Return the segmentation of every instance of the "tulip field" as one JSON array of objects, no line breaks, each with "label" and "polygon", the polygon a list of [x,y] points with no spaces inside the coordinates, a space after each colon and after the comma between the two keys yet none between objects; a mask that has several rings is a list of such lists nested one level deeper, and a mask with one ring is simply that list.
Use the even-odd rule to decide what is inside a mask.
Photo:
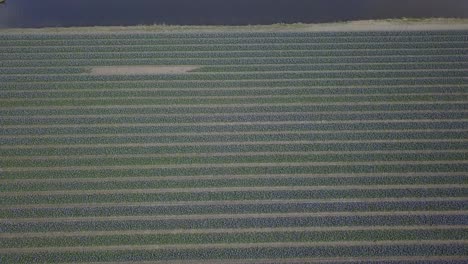
[{"label": "tulip field", "polygon": [[434,31],[370,31],[342,32],[272,31],[70,32],[0,32],[0,263],[368,263],[467,263],[468,255],[468,31],[458,30]]}]

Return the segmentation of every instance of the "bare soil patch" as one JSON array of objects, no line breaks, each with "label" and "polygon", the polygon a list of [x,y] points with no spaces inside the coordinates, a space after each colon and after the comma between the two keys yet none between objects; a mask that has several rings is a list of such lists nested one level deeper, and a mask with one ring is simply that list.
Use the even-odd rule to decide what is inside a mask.
[{"label": "bare soil patch", "polygon": [[196,69],[201,68],[197,66],[100,66],[98,67],[92,67],[90,73],[93,75],[141,75],[162,74],[178,74],[187,73]]}]

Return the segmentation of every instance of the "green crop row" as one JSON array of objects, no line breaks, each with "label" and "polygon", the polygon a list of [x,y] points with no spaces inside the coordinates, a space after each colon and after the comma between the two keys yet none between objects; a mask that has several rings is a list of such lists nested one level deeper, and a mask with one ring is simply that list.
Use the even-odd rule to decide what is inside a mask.
[{"label": "green crop row", "polygon": [[251,87],[332,87],[342,86],[346,87],[353,86],[377,86],[381,85],[388,86],[399,85],[397,86],[407,85],[411,86],[418,85],[422,86],[431,85],[466,85],[466,78],[392,78],[384,79],[380,78],[370,79],[365,78],[359,79],[348,78],[346,79],[303,79],[299,80],[295,79],[261,80],[246,80],[202,81],[133,81],[122,81],[80,82],[24,83],[18,82],[4,83],[0,84],[0,88],[4,91],[9,90],[30,90],[53,89],[63,90],[70,89],[126,89],[130,86],[134,88],[163,88],[167,89],[172,88],[229,88],[242,87],[246,88]]},{"label": "green crop row", "polygon": [[[414,162],[406,164],[404,163],[398,163],[386,165],[382,164],[356,165],[340,164],[342,165],[302,165],[288,164],[281,166],[273,166],[269,163],[255,165],[253,164],[244,165],[240,164],[230,167],[226,167],[222,164],[217,164],[218,166],[209,167],[202,165],[193,168],[180,166],[144,168],[136,166],[131,166],[127,168],[121,168],[117,167],[113,169],[105,168],[90,170],[75,168],[48,170],[8,171],[4,169],[2,175],[2,179],[15,179],[74,178],[122,177],[184,176],[218,175],[275,174],[299,174],[303,173],[314,174],[343,173],[401,173],[424,172],[466,172],[468,165],[462,162],[434,161],[430,163]],[[127,148],[109,148],[105,150],[107,154],[120,153],[125,153]],[[50,150],[41,150],[38,155],[44,155],[49,153],[52,154],[60,155],[60,152],[54,153]],[[463,189],[458,196],[467,196],[467,189]],[[5,200],[0,201],[5,205],[12,203],[12,200]],[[276,197],[272,196],[268,199],[281,199],[282,197]],[[69,155],[74,151],[65,151],[61,150]],[[447,194],[455,195],[454,191]],[[425,192],[425,190],[419,190],[419,192]],[[189,200],[191,197],[184,197]],[[290,195],[294,195],[293,191]],[[339,195],[338,191],[335,195]],[[33,155],[37,153],[30,153]]]},{"label": "green crop row", "polygon": [[[133,158],[127,157],[121,158],[117,157],[107,158],[79,159],[74,158],[55,160],[6,160],[0,161],[0,164],[3,169],[7,169],[11,167],[21,168],[22,167],[39,167],[43,168],[52,167],[99,166],[135,166],[139,165],[144,166],[150,165],[152,166],[204,164],[213,164],[264,163],[313,162],[334,162],[338,163],[359,162],[376,162],[380,161],[384,162],[391,161],[426,161],[430,160],[447,161],[457,161],[462,160],[468,155],[468,151],[460,153],[439,153],[425,154],[421,153],[397,154],[358,154],[354,153],[350,154],[302,154],[298,155],[284,154],[252,155],[243,155],[200,157],[195,156],[187,157],[137,157]],[[87,142],[86,144],[92,144]]]},{"label": "green crop row", "polygon": [[[137,143],[105,144],[94,146],[83,141],[83,145],[72,144],[68,145],[52,145],[42,148],[31,145],[20,150],[2,150],[2,155],[6,157],[1,162],[5,169],[9,166],[21,167],[21,164],[33,166],[39,166],[52,165],[56,166],[77,164],[82,165],[94,165],[98,163],[113,165],[125,164],[130,165],[176,164],[200,164],[207,161],[211,161],[217,164],[225,162],[238,163],[251,163],[256,160],[268,163],[269,158],[273,161],[284,161],[292,162],[296,160],[303,162],[308,162],[307,158],[311,158],[310,161],[322,161],[333,162],[336,157],[348,161],[358,161],[365,158],[369,160],[381,160],[385,158],[395,161],[399,160],[404,161],[404,157],[411,157],[415,160],[422,160],[417,156],[440,158],[440,160],[463,160],[463,155],[467,156],[463,149],[465,145],[454,139],[452,143],[438,142],[435,138],[434,143],[416,142],[412,144],[404,141],[395,143],[389,142],[371,143],[345,142],[347,141],[325,144],[317,144],[302,142],[286,141],[280,144],[260,144],[266,142],[234,143],[230,146],[223,145],[215,147],[216,142],[212,142],[211,146],[207,146],[202,143],[186,146],[182,144],[174,146],[168,145],[160,146],[148,143],[146,148],[139,147]],[[303,154],[293,155],[285,153],[284,155],[255,155],[262,151],[271,152],[278,151],[324,153],[322,154]],[[380,151],[387,154],[372,153],[374,147],[383,147]],[[235,151],[251,151],[246,156]],[[165,154],[177,156],[175,157],[157,158]],[[402,155],[396,149],[405,145]],[[202,151],[199,158],[191,151]],[[74,155],[83,155],[87,157],[74,159]],[[369,154],[358,154],[359,151],[369,152]],[[423,153],[431,151],[436,152],[432,155]],[[329,151],[343,154],[327,154]],[[212,153],[213,157],[203,157]],[[451,153],[455,150],[459,153]],[[139,144],[145,146],[144,142]],[[396,155],[391,153],[397,151]],[[416,143],[421,145],[416,147]],[[405,150],[409,154],[404,154]]]},{"label": "green crop row", "polygon": [[234,38],[230,37],[206,38],[191,38],[169,39],[165,38],[121,39],[63,39],[61,40],[53,38],[40,40],[0,40],[1,47],[40,47],[63,46],[104,46],[127,45],[220,45],[225,44],[229,45],[244,44],[301,44],[326,44],[333,45],[338,44],[361,43],[378,43],[382,44],[389,43],[416,43],[464,42],[468,41],[468,35],[433,35],[431,36],[397,36],[387,37],[383,36],[377,37],[344,37],[340,38],[330,37],[251,37]]},{"label": "green crop row", "polygon": [[323,199],[305,201],[303,200],[292,200],[274,201],[262,200],[241,202],[223,201],[203,202],[161,203],[121,204],[117,203],[96,205],[76,204],[65,204],[61,206],[50,205],[37,208],[26,206],[16,206],[0,209],[0,217],[9,219],[33,217],[54,217],[88,217],[131,216],[170,215],[174,216],[187,215],[205,215],[214,213],[221,214],[234,214],[239,211],[245,214],[286,213],[328,213],[345,212],[349,213],[372,212],[413,211],[441,212],[445,211],[464,210],[468,209],[465,200],[458,198],[450,198],[436,199],[430,198],[410,198],[382,200],[376,199],[364,201],[354,200],[327,201]]},{"label": "green crop row", "polygon": [[463,242],[453,242],[449,244],[442,242],[433,242],[429,244],[421,243],[410,243],[406,242],[380,245],[377,243],[370,245],[370,242],[365,242],[365,245],[343,245],[339,246],[317,245],[312,244],[299,246],[292,244],[286,247],[273,246],[269,247],[244,244],[240,248],[236,246],[224,248],[213,247],[189,248],[172,248],[160,249],[124,247],[118,250],[108,249],[100,250],[92,247],[87,250],[76,248],[72,251],[50,251],[46,250],[30,252],[10,252],[0,256],[0,262],[5,263],[67,263],[86,262],[93,263],[105,261],[109,263],[154,261],[156,259],[163,262],[181,262],[188,261],[202,263],[208,261],[215,263],[232,263],[236,261],[240,263],[247,263],[255,260],[272,259],[295,262],[299,259],[318,261],[334,261],[338,258],[343,259],[396,259],[412,260],[420,258],[429,259],[433,257],[437,259],[445,259],[458,261],[464,255],[466,247]]},{"label": "green crop row", "polygon": [[[301,134],[283,132],[283,133],[264,131],[264,135],[259,135],[260,130],[253,135],[246,134],[232,135],[207,134],[179,135],[172,136],[153,134],[139,134],[137,129],[133,135],[129,136],[121,136],[117,134],[113,137],[104,137],[94,133],[94,136],[85,137],[81,132],[74,135],[81,135],[81,137],[77,137],[62,135],[59,137],[37,138],[33,137],[29,138],[0,138],[1,145],[39,145],[46,144],[48,145],[61,144],[71,145],[76,144],[98,144],[153,143],[179,143],[184,142],[188,143],[203,142],[227,142],[232,141],[236,142],[261,141],[263,142],[272,140],[279,141],[310,140],[318,141],[323,140],[375,140],[424,139],[463,139],[467,132],[466,131],[420,132],[381,132],[367,133],[363,132],[355,133],[342,133],[330,131],[329,134],[303,131]],[[92,122],[86,123],[78,121],[74,123],[72,118],[66,122],[54,122],[50,121],[42,123],[38,123],[43,125],[50,124],[95,124],[99,128],[99,122]],[[102,126],[107,126],[115,121],[111,119],[102,121]],[[422,116],[404,116],[401,120],[422,118]],[[117,124],[123,123],[130,125],[138,122],[130,120],[123,120]],[[458,114],[448,118],[463,118],[463,114]],[[445,119],[441,116],[433,115],[432,119]],[[310,119],[305,115],[304,121]],[[381,119],[390,118],[386,116]],[[425,117],[430,119],[430,115]],[[357,117],[351,117],[350,120]],[[9,123],[4,122],[6,126]],[[373,117],[379,116],[375,114]],[[26,122],[20,125],[27,124]],[[195,123],[197,121],[190,121]]]},{"label": "green crop row", "polygon": [[[169,107],[153,105],[139,106],[120,106],[113,108],[80,108],[62,109],[32,108],[16,109],[0,108],[0,114],[5,120],[14,119],[19,116],[29,116],[32,118],[36,116],[57,115],[69,116],[74,115],[94,115],[98,112],[101,115],[126,114],[140,114],[144,115],[153,114],[207,114],[214,113],[218,114],[239,113],[292,112],[313,112],[320,113],[324,112],[349,111],[360,111],[366,113],[370,113],[373,111],[405,111],[409,112],[416,111],[457,111],[468,110],[468,106],[463,102],[434,102],[436,103],[418,104],[367,104],[362,105],[358,104],[341,105],[313,104],[286,105],[281,104],[277,105],[244,105],[236,106],[222,105],[214,107],[210,106],[202,107],[179,106]],[[412,89],[418,89],[418,87],[409,88],[409,91],[414,92]],[[453,87],[445,88],[440,88],[452,91]],[[331,92],[339,88],[329,88]],[[424,85],[420,89],[425,90]],[[321,90],[326,88],[316,88]]]},{"label": "green crop row", "polygon": [[[402,71],[407,70],[419,70],[442,69],[450,70],[455,69],[464,69],[468,68],[468,63],[460,62],[455,62],[447,63],[442,62],[438,63],[367,63],[345,64],[303,64],[279,65],[281,64],[273,65],[227,65],[207,66],[203,66],[197,69],[192,70],[191,72],[246,72],[269,71],[330,71],[367,70],[371,71],[380,70],[398,70]],[[14,70],[10,70],[2,73],[6,74],[15,74]],[[36,68],[31,68],[29,72],[33,75]]]},{"label": "green crop row", "polygon": [[29,75],[30,74],[74,74],[89,73],[89,69],[88,69],[84,67],[40,67],[42,68],[36,67],[31,67],[27,68],[19,67],[16,68],[12,67],[10,68],[1,68],[0,71],[0,75],[21,74]]},{"label": "green crop row", "polygon": [[394,79],[403,78],[431,78],[438,77],[442,79],[466,77],[466,72],[457,70],[440,71],[438,70],[423,70],[419,71],[332,71],[288,72],[247,72],[203,73],[171,74],[144,75],[51,75],[0,75],[0,81],[4,84],[11,82],[15,83],[20,82],[107,82],[130,81],[166,81],[170,80],[185,81],[203,81],[244,80],[265,80],[288,79],[294,80],[299,79],[354,79],[358,78],[362,79],[385,78],[390,78]]},{"label": "green crop row", "polygon": [[93,97],[122,97],[126,96],[130,97],[134,96],[161,97],[167,96],[171,97],[186,96],[193,96],[196,92],[196,97],[205,96],[255,96],[278,95],[337,95],[344,94],[348,95],[365,94],[371,95],[386,94],[433,93],[442,93],[446,94],[453,93],[464,93],[468,92],[468,85],[466,86],[428,86],[404,87],[368,88],[306,88],[297,87],[281,88],[266,88],[268,89],[254,88],[222,89],[193,90],[189,88],[175,89],[162,89],[154,88],[140,89],[136,88],[120,89],[113,91],[109,89],[89,89],[81,91],[73,90],[59,90],[37,91],[33,90],[19,91],[5,90],[7,91],[0,91],[1,98],[22,98],[26,99],[31,98],[59,98],[72,97],[76,98]]},{"label": "green crop row", "polygon": [[152,59],[145,58],[141,59],[132,58],[128,59],[96,59],[52,60],[48,59],[42,60],[0,61],[0,68],[21,67],[59,67],[92,66],[147,65],[239,65],[262,64],[326,64],[349,63],[412,63],[465,62],[468,60],[468,56],[460,55],[437,55],[429,56],[423,55],[419,56],[409,55],[407,56],[353,56],[331,57],[310,57],[306,58],[300,57],[256,57],[252,58],[248,57],[238,58],[192,58]]},{"label": "green crop row", "polygon": [[400,174],[402,175],[382,176],[375,174],[371,174],[366,177],[362,176],[352,177],[328,176],[324,177],[318,176],[283,175],[260,175],[257,177],[249,177],[227,178],[223,175],[219,175],[210,179],[199,179],[195,177],[192,179],[166,179],[155,176],[150,179],[132,179],[120,180],[114,177],[114,180],[104,179],[101,181],[93,181],[85,182],[71,179],[65,182],[55,181],[36,182],[36,181],[18,183],[18,182],[9,183],[5,182],[0,186],[2,192],[52,191],[67,190],[79,190],[132,189],[197,188],[235,187],[289,186],[324,186],[371,185],[393,185],[458,184],[466,184],[468,181],[468,176],[463,174],[452,176],[449,174],[446,175],[442,174],[435,176],[428,174],[423,174],[419,176]]},{"label": "green crop row", "polygon": [[210,244],[251,243],[288,242],[360,241],[380,241],[417,240],[422,237],[428,240],[462,240],[468,236],[468,229],[460,229],[436,230],[384,230],[362,231],[329,231],[325,232],[315,231],[278,232],[270,233],[255,232],[249,233],[225,233],[203,234],[171,234],[139,235],[120,235],[116,234],[104,236],[85,236],[49,238],[45,237],[32,239],[21,238],[11,239],[5,239],[0,242],[0,247],[7,248],[39,247],[90,246],[123,245],[152,245],[156,244],[160,245],[175,244]]},{"label": "green crop row", "polygon": [[100,221],[91,221],[81,220],[56,222],[52,221],[37,222],[35,221],[11,222],[1,223],[2,231],[15,233],[26,232],[81,231],[148,230],[183,229],[230,228],[294,227],[329,227],[342,226],[344,222],[348,226],[389,226],[408,225],[415,226],[422,225],[426,226],[431,225],[459,225],[463,224],[466,217],[461,211],[459,214],[432,214],[428,211],[426,214],[420,213],[414,216],[408,214],[404,212],[395,212],[395,214],[382,216],[376,215],[367,215],[363,216],[355,215],[336,216],[304,215],[297,216],[283,213],[283,217],[279,217],[275,214],[258,217],[252,214],[250,218],[237,218],[221,217],[213,219],[166,219],[168,220],[148,219],[139,221],[134,218],[118,221],[104,218]]},{"label": "green crop row", "polygon": [[0,99],[0,106],[5,107],[50,106],[96,106],[101,105],[105,106],[120,105],[144,105],[148,104],[159,105],[198,105],[221,104],[245,104],[249,103],[254,104],[304,103],[339,103],[362,102],[417,102],[452,101],[468,100],[468,95],[450,94],[438,94],[430,95],[420,94],[412,95],[396,94],[398,95],[378,96],[370,96],[366,95],[349,97],[344,95],[340,95],[332,97],[306,96],[296,96],[286,97],[274,96],[276,97],[264,96],[263,98],[249,97],[226,97],[214,98],[200,97],[186,98],[142,97],[128,98],[124,97],[90,98],[52,98],[51,100],[29,99]]},{"label": "green crop row", "polygon": [[0,205],[23,205],[46,204],[81,203],[115,203],[123,201],[130,203],[153,202],[208,201],[214,201],[267,200],[312,199],[355,199],[378,198],[414,198],[447,197],[465,197],[468,191],[462,184],[459,188],[441,188],[433,189],[425,188],[411,189],[406,186],[396,187],[388,189],[384,188],[380,189],[364,189],[357,187],[356,189],[348,190],[335,189],[329,190],[320,189],[312,190],[288,190],[284,191],[271,189],[267,191],[249,190],[239,188],[234,191],[226,191],[214,189],[201,192],[168,192],[154,193],[146,191],[131,193],[114,193],[110,194],[95,192],[90,193],[84,192],[80,194],[49,194],[39,195],[33,194],[1,197]]},{"label": "green crop row", "polygon": [[0,53],[0,60],[63,60],[86,59],[148,59],[177,58],[228,58],[277,57],[302,57],[327,56],[331,57],[350,56],[402,56],[409,55],[413,56],[450,55],[460,55],[458,56],[468,55],[468,49],[462,49],[453,48],[449,49],[385,49],[363,50],[279,50],[275,51],[270,50],[248,51],[201,51],[185,52],[181,51],[159,52],[95,52],[91,50],[87,52],[75,53],[36,53],[32,54],[24,53]]},{"label": "green crop row", "polygon": [[241,113],[294,112],[313,112],[320,113],[325,112],[350,111],[348,112],[360,111],[364,113],[370,113],[373,111],[406,111],[410,112],[415,111],[459,111],[468,110],[467,105],[463,102],[434,102],[436,103],[418,104],[362,104],[337,105],[317,104],[297,104],[290,105],[286,104],[270,105],[244,105],[234,106],[226,105],[200,107],[182,106],[167,107],[154,105],[138,106],[121,106],[101,109],[92,107],[88,108],[66,108],[62,109],[32,108],[16,109],[0,108],[0,115],[7,120],[11,118],[13,120],[19,116],[28,116],[32,118],[39,116],[54,115],[72,116],[73,115],[94,115],[98,112],[102,116],[120,114],[135,115],[139,114],[143,115],[154,114],[207,114],[214,113],[218,114]]},{"label": "green crop row", "polygon": [[442,36],[436,35],[433,36],[411,36],[377,37],[347,37],[343,38],[325,37],[313,37],[307,38],[303,37],[299,38],[295,37],[277,37],[257,38],[259,37],[241,38],[222,37],[216,38],[195,38],[173,39],[156,38],[146,39],[88,39],[73,39],[61,40],[57,39],[37,40],[0,40],[2,47],[41,47],[64,46],[105,46],[128,45],[148,45],[152,46],[157,45],[220,45],[224,44],[228,45],[263,44],[315,44],[320,45],[324,44],[331,45],[361,44],[378,43],[382,44],[391,43],[421,43],[466,42],[468,39],[467,35]]},{"label": "green crop row", "polygon": [[141,45],[121,46],[117,45],[85,46],[60,46],[56,47],[52,46],[24,47],[0,47],[0,53],[20,53],[24,54],[39,53],[66,53],[101,52],[105,53],[116,52],[147,52],[168,51],[172,52],[185,51],[246,51],[267,50],[271,51],[276,50],[344,50],[379,49],[379,50],[390,49],[455,49],[453,48],[463,49],[468,47],[468,43],[460,41],[461,42],[444,42],[440,43],[434,42],[410,43],[365,43],[317,44],[308,44],[310,43],[296,44],[231,44],[195,45]]},{"label": "green crop row", "polygon": [[[99,116],[98,112],[94,116],[86,117],[63,117],[17,118],[13,119],[5,118],[0,118],[4,126],[16,125],[29,126],[66,125],[100,125],[109,126],[109,124],[123,124],[127,125],[136,124],[172,124],[182,123],[186,125],[193,124],[234,122],[305,122],[317,122],[322,120],[335,121],[357,120],[361,121],[366,120],[413,120],[417,119],[444,120],[448,119],[461,121],[466,118],[468,111],[458,112],[431,112],[409,113],[309,113],[279,113],[253,114],[241,114],[213,115],[209,114],[197,115],[167,116]],[[278,137],[287,137],[283,135]],[[296,135],[294,137],[301,137]]]},{"label": "green crop row", "polygon": [[[362,122],[357,120],[354,122],[346,122],[348,123],[336,122],[323,123],[315,122],[291,122],[269,123],[253,123],[249,124],[244,122],[234,123],[186,124],[187,125],[179,124],[178,126],[157,124],[128,124],[127,126],[121,125],[120,127],[114,126],[93,125],[91,126],[72,126],[56,127],[52,126],[36,127],[0,127],[0,133],[3,135],[27,135],[76,134],[80,135],[87,134],[101,134],[106,133],[110,134],[131,133],[196,133],[219,132],[233,132],[266,131],[301,131],[318,132],[329,131],[336,132],[342,130],[366,130],[370,133],[375,133],[375,130],[385,130],[398,129],[402,130],[409,129],[461,129],[466,130],[468,127],[468,122],[464,120],[458,120],[454,121],[446,120],[440,120],[429,122],[415,122],[411,120],[403,121],[388,120],[380,122],[370,123]],[[331,150],[337,146],[330,146]],[[200,149],[195,149],[195,152],[200,151]],[[5,149],[5,155],[8,155]],[[464,144],[457,143],[461,146]],[[304,149],[309,149],[305,146]],[[223,149],[229,149],[225,147]]]},{"label": "green crop row", "polygon": [[126,32],[118,33],[81,33],[69,33],[65,34],[55,33],[48,33],[36,34],[32,33],[26,34],[0,34],[0,40],[36,40],[59,39],[135,39],[168,38],[172,39],[187,38],[217,38],[221,37],[242,38],[248,38],[257,37],[261,38],[272,37],[331,37],[335,38],[340,37],[379,37],[386,36],[390,37],[413,36],[431,36],[435,35],[440,36],[467,35],[468,31],[464,30],[456,30],[452,31],[390,31],[346,32],[290,32],[292,31],[284,32],[251,32],[183,32],[159,33],[130,33]]}]

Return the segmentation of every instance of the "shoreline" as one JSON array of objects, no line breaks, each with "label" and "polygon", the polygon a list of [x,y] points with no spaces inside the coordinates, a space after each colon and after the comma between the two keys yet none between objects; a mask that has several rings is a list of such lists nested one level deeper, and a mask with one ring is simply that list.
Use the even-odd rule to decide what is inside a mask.
[{"label": "shoreline", "polygon": [[238,26],[195,26],[158,25],[120,26],[73,27],[33,28],[0,28],[0,34],[22,34],[24,33],[51,34],[102,33],[160,33],[183,32],[286,32],[292,32],[296,31],[307,32],[357,32],[362,31],[366,32],[379,31],[422,31],[455,30],[468,30],[468,19],[428,18],[430,19],[398,19],[376,20],[367,20],[331,23],[307,24],[300,23],[292,24],[254,25]]}]

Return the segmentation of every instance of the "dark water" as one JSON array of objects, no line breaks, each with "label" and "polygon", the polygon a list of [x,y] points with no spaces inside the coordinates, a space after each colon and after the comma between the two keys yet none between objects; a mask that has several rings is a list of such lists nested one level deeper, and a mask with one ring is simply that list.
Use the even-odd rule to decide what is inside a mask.
[{"label": "dark water", "polygon": [[447,17],[468,18],[468,0],[6,0],[5,4],[0,4],[0,27],[30,27],[63,26],[124,25],[155,24],[194,25],[233,25],[287,23],[302,22],[306,23],[351,20],[411,17],[419,18],[424,17]]}]

